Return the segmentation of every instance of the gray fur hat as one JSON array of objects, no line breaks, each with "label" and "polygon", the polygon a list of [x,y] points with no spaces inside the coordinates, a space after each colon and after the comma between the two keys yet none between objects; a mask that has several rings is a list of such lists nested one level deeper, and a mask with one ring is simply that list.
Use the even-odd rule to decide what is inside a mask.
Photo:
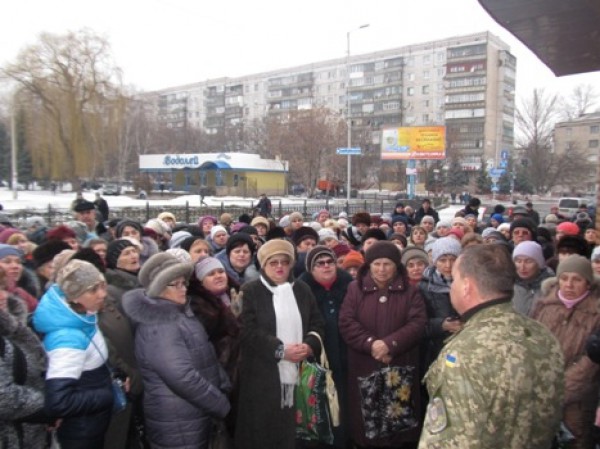
[{"label": "gray fur hat", "polygon": [[79,297],[89,290],[93,288],[97,285],[105,281],[103,274],[93,265],[86,261],[75,259],[67,262],[58,272],[56,276],[56,282],[61,289],[65,294],[67,298],[72,300]]},{"label": "gray fur hat", "polygon": [[168,284],[179,277],[183,277],[188,280],[193,271],[193,264],[182,262],[173,255],[165,252],[160,252],[150,257],[143,265],[138,275],[138,279],[149,297],[160,297],[161,293],[165,290]]}]

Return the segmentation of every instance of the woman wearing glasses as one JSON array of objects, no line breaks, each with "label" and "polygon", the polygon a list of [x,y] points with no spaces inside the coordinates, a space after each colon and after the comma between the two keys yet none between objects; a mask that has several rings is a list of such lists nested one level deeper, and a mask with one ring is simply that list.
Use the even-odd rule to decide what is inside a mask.
[{"label": "woman wearing glasses", "polygon": [[152,448],[208,448],[212,418],[223,419],[229,411],[230,407],[226,394],[230,384],[225,373],[218,363],[213,346],[209,342],[205,329],[190,311],[186,296],[188,280],[193,270],[192,264],[180,262],[173,254],[159,253],[148,259],[139,273],[139,281],[143,288],[130,291],[123,295],[123,308],[136,326],[135,343],[135,354],[144,384],[144,407],[147,435]]},{"label": "woman wearing glasses", "polygon": [[347,392],[347,348],[339,332],[338,325],[339,313],[349,285],[354,279],[347,271],[337,267],[335,252],[325,246],[320,245],[315,247],[307,254],[306,263],[306,271],[299,279],[307,283],[316,299],[320,311],[325,321],[324,344],[329,363],[337,389],[340,406],[341,416],[340,426],[334,428],[334,447],[346,447],[347,438],[346,434]]},{"label": "woman wearing glasses", "polygon": [[295,449],[295,422],[294,389],[298,379],[298,363],[311,355],[319,356],[320,344],[317,338],[307,334],[312,330],[322,335],[323,320],[309,287],[302,281],[293,281],[291,272],[294,262],[294,248],[287,240],[273,239],[264,244],[258,252],[258,259],[261,266],[261,275],[259,279],[246,283],[242,288],[244,299],[242,314],[240,385],[239,403],[243,405],[238,412],[235,441],[237,449],[253,448],[262,449]]}]

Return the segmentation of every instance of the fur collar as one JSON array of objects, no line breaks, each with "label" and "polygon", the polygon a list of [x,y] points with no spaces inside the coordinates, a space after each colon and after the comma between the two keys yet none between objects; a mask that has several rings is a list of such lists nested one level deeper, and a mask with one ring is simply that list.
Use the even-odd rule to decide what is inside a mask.
[{"label": "fur collar", "polygon": [[[554,276],[546,279],[542,281],[541,288],[541,293],[544,297],[551,293],[553,289],[554,290],[558,290],[558,277]],[[594,282],[590,288],[590,294],[598,296],[600,292],[600,277],[596,275],[594,277]]]},{"label": "fur collar", "polygon": [[19,325],[26,325],[27,321],[27,307],[23,301],[15,295],[9,294],[8,297],[8,310],[0,310],[0,335],[6,336],[10,336],[18,329]]},{"label": "fur collar", "polygon": [[176,321],[182,314],[193,316],[187,305],[180,305],[164,299],[147,297],[144,290],[140,288],[124,293],[122,303],[124,311],[136,324],[158,324]]}]

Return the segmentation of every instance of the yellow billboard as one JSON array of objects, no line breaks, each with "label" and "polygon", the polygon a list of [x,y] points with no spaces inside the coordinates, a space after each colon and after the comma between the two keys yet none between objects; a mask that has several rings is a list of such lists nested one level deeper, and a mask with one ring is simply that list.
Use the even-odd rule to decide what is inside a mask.
[{"label": "yellow billboard", "polygon": [[381,157],[382,160],[408,160],[413,159],[417,160],[444,159],[445,155],[446,139],[445,140],[446,128],[443,126],[432,126],[430,127],[408,127],[390,128],[382,130]]}]

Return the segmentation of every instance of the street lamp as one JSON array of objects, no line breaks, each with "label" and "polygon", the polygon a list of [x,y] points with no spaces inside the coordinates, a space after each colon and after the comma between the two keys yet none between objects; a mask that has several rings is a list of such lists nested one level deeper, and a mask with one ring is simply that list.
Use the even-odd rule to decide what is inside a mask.
[{"label": "street lamp", "polygon": [[350,201],[351,197],[351,127],[352,123],[351,118],[350,93],[350,32],[369,27],[369,24],[364,24],[353,30],[347,31],[347,47],[346,70],[346,103],[347,111],[346,115],[347,123],[347,149],[348,153],[347,158],[347,200]]}]

